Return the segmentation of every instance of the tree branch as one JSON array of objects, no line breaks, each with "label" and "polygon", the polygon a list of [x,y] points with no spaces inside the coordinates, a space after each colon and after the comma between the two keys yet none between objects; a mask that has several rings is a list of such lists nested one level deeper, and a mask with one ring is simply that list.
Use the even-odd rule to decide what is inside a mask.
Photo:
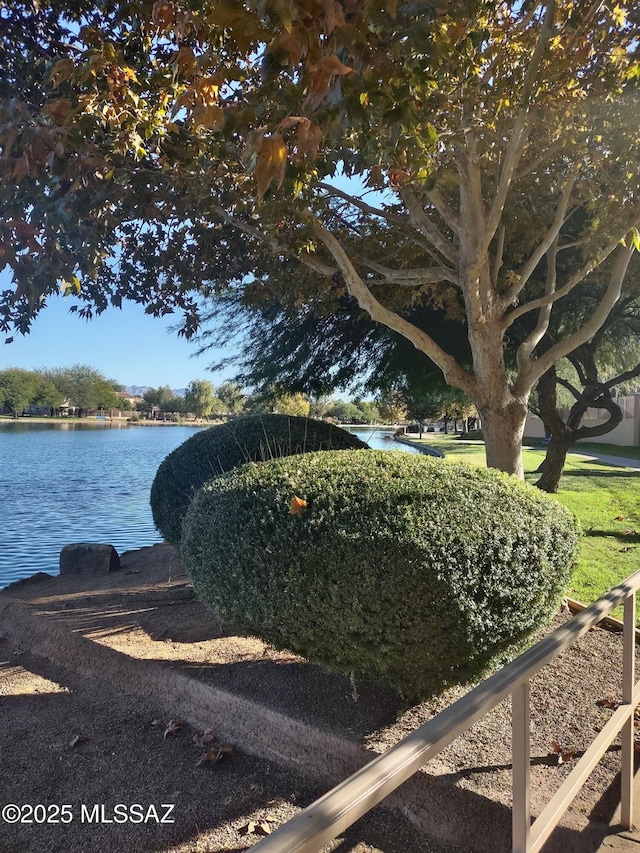
[{"label": "tree branch", "polygon": [[367,258],[361,258],[361,263],[371,269],[381,274],[387,283],[411,286],[446,281],[457,285],[459,283],[455,272],[444,266],[423,268],[424,269],[401,269],[393,270]]},{"label": "tree branch", "polygon": [[506,230],[504,224],[501,224],[498,230],[498,242],[495,253],[491,277],[492,285],[495,292],[497,289],[499,272],[503,264],[505,234]]},{"label": "tree branch", "polygon": [[317,236],[324,244],[338,265],[346,283],[349,294],[355,298],[359,305],[375,321],[379,322],[396,331],[412,343],[416,348],[427,356],[443,371],[447,383],[460,388],[473,397],[475,385],[472,375],[460,367],[452,356],[447,353],[428,335],[393,311],[388,309],[378,302],[358,274],[346,253],[340,244],[315,215],[309,211],[307,216]]},{"label": "tree branch", "polygon": [[351,195],[330,184],[323,182],[319,182],[317,186],[331,196],[341,198],[359,209],[363,212],[372,215],[377,216],[391,223],[398,224],[407,230],[408,223],[405,217],[393,213],[380,208],[375,207],[358,198]]},{"label": "tree branch", "polygon": [[640,216],[629,225],[619,231],[599,255],[588,262],[577,272],[573,275],[565,285],[551,294],[532,301],[510,312],[506,317],[505,330],[510,326],[520,317],[531,311],[554,303],[568,294],[590,273],[604,262],[617,247],[628,232],[640,225]]},{"label": "tree branch", "polygon": [[513,303],[528,281],[542,259],[559,235],[562,228],[574,211],[567,215],[567,210],[579,171],[579,165],[574,165],[570,172],[560,197],[553,222],[542,240],[525,265],[517,282],[502,296],[502,303],[505,309]]},{"label": "tree branch", "polygon": [[610,390],[614,387],[619,384],[640,376],[640,363],[634,368],[630,369],[607,381],[601,384],[602,389]]},{"label": "tree branch", "polygon": [[426,195],[442,218],[446,225],[459,237],[463,228],[459,217],[451,205],[447,201],[437,188],[426,192]]},{"label": "tree branch", "polygon": [[556,376],[556,383],[560,385],[570,392],[576,400],[580,400],[582,397],[584,395],[567,380],[561,377]]},{"label": "tree branch", "polygon": [[458,251],[451,241],[445,236],[429,218],[413,192],[409,187],[403,187],[399,193],[401,198],[407,208],[410,220],[415,228],[428,239],[440,254],[456,266],[458,265]]},{"label": "tree branch", "polygon": [[[232,216],[222,208],[216,205],[212,208],[219,216],[235,228],[263,243],[270,247],[273,253],[276,254],[280,252],[284,254],[291,254],[287,248],[282,246],[273,238],[244,222]],[[324,276],[330,277],[338,271],[336,267],[325,264],[319,259],[311,253],[300,254],[295,256],[301,263]]]},{"label": "tree branch", "polygon": [[[525,369],[529,361],[531,354],[548,330],[552,308],[551,304],[540,308],[536,326],[521,345],[517,348],[516,358],[518,369]],[[547,253],[547,272],[545,284],[545,294],[551,295],[556,290],[557,272],[556,262],[557,258],[557,237]]]},{"label": "tree branch", "polygon": [[520,98],[519,111],[514,123],[514,127],[506,151],[495,196],[486,223],[483,239],[478,254],[482,255],[487,252],[501,219],[510,187],[528,135],[527,123],[530,109],[530,99],[545,51],[553,34],[555,14],[555,0],[548,0],[541,31],[530,61],[526,70]]},{"label": "tree branch", "polygon": [[634,250],[633,243],[626,247],[622,247],[611,274],[606,291],[598,306],[589,319],[580,329],[557,343],[535,361],[531,361],[519,371],[519,375],[513,387],[513,394],[518,395],[524,395],[534,385],[538,378],[554,364],[591,338],[605,322],[613,306],[619,298],[624,278]]}]

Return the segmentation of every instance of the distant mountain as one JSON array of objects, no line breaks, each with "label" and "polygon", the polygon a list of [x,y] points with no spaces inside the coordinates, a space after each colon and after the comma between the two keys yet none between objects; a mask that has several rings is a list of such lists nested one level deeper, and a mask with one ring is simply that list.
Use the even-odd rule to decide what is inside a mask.
[{"label": "distant mountain", "polygon": [[[127,393],[134,396],[143,396],[145,392],[146,392],[152,389],[152,386],[141,386],[133,385],[131,386],[123,386],[123,390]],[[184,397],[186,392],[186,388],[182,388],[180,389],[172,389],[174,394],[178,397]]]}]

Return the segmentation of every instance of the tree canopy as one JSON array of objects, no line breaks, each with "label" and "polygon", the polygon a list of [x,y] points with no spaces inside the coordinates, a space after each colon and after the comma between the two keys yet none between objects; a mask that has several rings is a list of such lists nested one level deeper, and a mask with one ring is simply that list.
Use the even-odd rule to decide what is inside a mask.
[{"label": "tree canopy", "polygon": [[16,417],[22,414],[24,410],[31,406],[45,406],[49,408],[55,408],[63,402],[63,394],[41,373],[18,368],[8,368],[0,372],[0,411],[4,410]]},{"label": "tree canopy", "polygon": [[[299,0],[98,3],[41,1],[2,11],[6,60],[0,73],[0,187],[2,255],[15,283],[0,299],[1,328],[25,330],[50,293],[75,293],[85,314],[130,299],[143,302],[153,314],[182,310],[185,330],[193,333],[208,301],[241,289],[249,302],[263,305],[284,291],[299,305],[351,296],[372,319],[399,333],[474,401],[482,419],[489,464],[521,475],[520,444],[530,389],[552,365],[594,335],[619,297],[640,225],[638,99],[640,9],[629,0],[611,4],[558,0],[514,2],[378,2]],[[556,305],[579,288],[610,258],[601,299],[581,324],[542,353],[539,348]],[[465,320],[472,363],[462,365],[449,348],[406,316],[414,306],[429,306]],[[513,325],[525,320],[530,328],[517,347],[515,371],[503,355]],[[568,276],[559,261],[569,244],[582,261]],[[567,226],[579,214],[582,228],[566,237]],[[339,183],[341,173],[358,185]]]}]

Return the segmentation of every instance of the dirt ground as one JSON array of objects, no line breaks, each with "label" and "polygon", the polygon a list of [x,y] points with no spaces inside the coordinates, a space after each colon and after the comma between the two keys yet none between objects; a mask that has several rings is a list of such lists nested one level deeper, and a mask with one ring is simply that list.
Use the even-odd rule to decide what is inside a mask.
[{"label": "dirt ground", "polygon": [[[203,747],[193,741],[206,730],[188,724],[171,726],[170,705],[117,689],[104,679],[77,672],[28,651],[29,642],[12,643],[5,638],[0,615],[0,809],[10,807],[0,820],[0,853],[139,853],[202,853],[206,851],[242,852],[259,842],[267,831],[281,824],[328,789],[301,774],[238,749],[223,752],[219,761],[201,760],[210,746],[209,759],[229,744],[217,737]],[[195,659],[205,660],[208,643],[221,632],[214,618],[193,599],[171,551],[158,546],[123,557],[124,579],[133,585],[151,566],[155,577],[172,575],[173,598],[165,599],[163,581],[137,595],[133,592],[135,619],[123,608],[120,593],[123,575],[116,573],[117,592],[109,593],[109,577],[97,604],[72,608],[69,599],[76,599],[77,579],[19,585],[12,592],[44,601],[49,609],[55,598],[61,611],[72,610],[77,623],[93,640],[113,643],[142,658],[179,660],[181,649],[189,646]],[[431,842],[396,811],[378,808],[325,849],[346,853],[447,853],[450,849]],[[264,645],[251,638],[222,638],[219,644],[220,661],[264,660]],[[211,719],[212,731],[220,727]]]},{"label": "dirt ground", "polygon": [[[339,743],[381,752],[470,689],[456,687],[437,699],[409,708],[395,693],[328,673],[285,651],[274,650],[255,638],[226,635],[214,617],[198,603],[174,551],[166,545],[123,554],[121,571],[103,578],[57,578],[17,585],[0,594],[0,808],[15,805],[0,820],[0,853],[66,853],[155,851],[161,853],[246,850],[330,787],[299,760],[300,772],[295,772],[295,737],[304,740],[306,730],[322,732]],[[563,752],[580,754],[612,713],[606,702],[620,696],[620,636],[594,629],[532,682],[532,800],[535,811],[558,786],[576,759],[558,760],[551,743],[559,744]],[[425,777],[434,778],[449,791],[442,802],[465,796],[477,801],[497,803],[499,819],[507,819],[511,793],[510,712],[505,702],[429,764]],[[396,810],[377,808],[327,849],[350,853],[448,853],[457,847],[430,841]],[[608,823],[615,807],[619,753],[615,743],[576,801],[573,818]],[[252,710],[267,709],[247,724],[263,731],[246,734],[241,714],[213,719],[205,707],[193,710],[182,702],[181,687],[184,677],[206,689],[233,695]],[[297,721],[299,732],[290,734],[291,755],[288,768],[276,758],[281,745],[269,741],[280,714]],[[319,742],[308,746],[316,765],[326,759],[329,776],[335,769]],[[190,722],[178,726],[185,708]],[[561,613],[555,623],[566,621],[568,613]]]},{"label": "dirt ground", "polygon": [[[325,791],[300,775],[241,752],[226,754],[219,762],[198,764],[205,751],[192,740],[197,731],[189,725],[164,738],[169,721],[158,707],[89,678],[80,676],[25,653],[16,655],[8,643],[0,643],[0,687],[2,727],[0,733],[0,803],[21,805],[23,823],[0,822],[0,850],[4,853],[111,853],[224,851],[228,853],[245,850],[261,839],[262,821],[275,828]],[[441,848],[430,843],[398,813],[379,809],[329,849],[367,853],[441,852]],[[248,832],[255,821],[257,832]]]}]

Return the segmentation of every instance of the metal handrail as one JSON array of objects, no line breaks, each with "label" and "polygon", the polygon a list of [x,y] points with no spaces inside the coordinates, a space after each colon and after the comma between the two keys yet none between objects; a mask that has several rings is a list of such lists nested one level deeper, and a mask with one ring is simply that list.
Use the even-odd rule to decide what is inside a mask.
[{"label": "metal handrail", "polygon": [[[535,853],[539,851],[594,767],[618,733],[622,730],[622,789],[621,824],[627,829],[632,823],[633,765],[633,713],[640,700],[640,685],[634,687],[635,661],[635,592],[640,586],[640,569],[545,638],[320,798],[254,847],[255,853],[315,853],[384,799],[447,746],[508,696],[512,694],[513,792],[513,853]],[[529,800],[529,681],[540,669],[573,644],[621,603],[624,603],[623,664],[623,695],[621,704],[535,822],[531,823]]]}]

